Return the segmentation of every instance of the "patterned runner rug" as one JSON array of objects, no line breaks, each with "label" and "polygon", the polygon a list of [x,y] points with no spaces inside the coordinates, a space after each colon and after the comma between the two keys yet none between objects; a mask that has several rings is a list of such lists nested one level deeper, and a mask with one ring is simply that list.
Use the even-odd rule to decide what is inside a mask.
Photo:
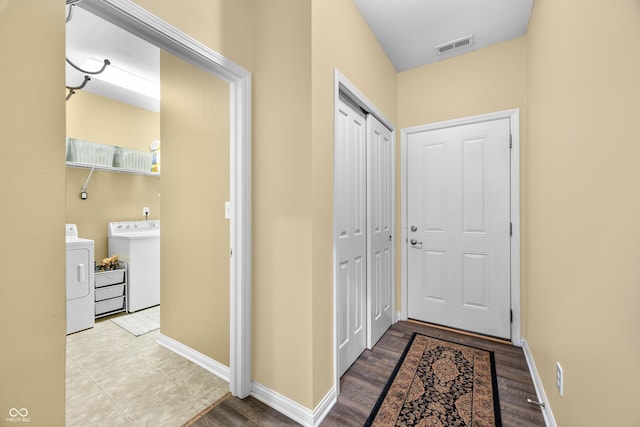
[{"label": "patterned runner rug", "polygon": [[399,426],[444,427],[457,426],[468,427],[502,426],[501,421],[493,352],[441,340],[416,333],[412,337],[367,421],[365,426]]}]

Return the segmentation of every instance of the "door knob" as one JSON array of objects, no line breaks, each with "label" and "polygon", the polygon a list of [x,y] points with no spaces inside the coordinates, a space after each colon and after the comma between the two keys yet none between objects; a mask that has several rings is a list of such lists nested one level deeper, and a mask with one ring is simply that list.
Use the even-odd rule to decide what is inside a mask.
[{"label": "door knob", "polygon": [[413,246],[420,244],[418,245],[422,245],[422,242],[420,242],[415,239],[411,239],[410,241],[411,245],[415,245]]},{"label": "door knob", "polygon": [[417,231],[417,227],[416,225],[412,225],[410,228],[410,229],[412,232],[416,232]]}]

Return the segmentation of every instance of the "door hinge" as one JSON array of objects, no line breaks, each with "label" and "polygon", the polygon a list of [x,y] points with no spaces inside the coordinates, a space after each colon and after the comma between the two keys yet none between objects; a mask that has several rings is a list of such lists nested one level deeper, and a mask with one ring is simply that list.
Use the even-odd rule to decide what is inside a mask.
[{"label": "door hinge", "polygon": [[510,133],[509,138],[509,147],[511,150],[512,146],[512,136]]},{"label": "door hinge", "polygon": [[233,255],[233,251],[231,248],[229,252],[230,256],[231,258]]},{"label": "door hinge", "polygon": [[513,225],[514,224],[510,223],[509,232],[510,232],[510,236],[514,235],[513,234]]},{"label": "door hinge", "polygon": [[513,310],[510,310],[510,323],[513,323]]}]

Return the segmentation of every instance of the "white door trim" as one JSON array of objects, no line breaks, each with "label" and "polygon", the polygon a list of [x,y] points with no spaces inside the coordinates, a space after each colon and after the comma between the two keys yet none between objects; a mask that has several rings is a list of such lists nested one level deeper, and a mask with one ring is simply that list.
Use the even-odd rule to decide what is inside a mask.
[{"label": "white door trim", "polygon": [[[337,115],[339,110],[339,98],[341,93],[362,109],[376,117],[384,126],[391,130],[391,137],[395,144],[396,133],[395,132],[395,127],[375,105],[353,84],[338,69],[334,69],[334,144],[338,139]],[[333,339],[334,343],[333,361],[334,371],[334,386],[336,390],[336,397],[340,392],[340,379],[338,361],[338,320],[337,277],[336,242],[334,238],[333,249],[333,315],[334,335]],[[390,199],[395,200],[395,157],[394,158],[392,175],[394,179],[392,187],[393,193]],[[392,305],[395,309],[396,304],[395,297],[395,288],[392,297]],[[394,206],[392,220],[395,225],[395,214],[396,210]],[[333,219],[335,225],[336,219],[335,202],[334,204],[334,215]],[[394,268],[392,275],[395,279],[395,262],[392,264]],[[368,295],[371,291],[367,289]],[[392,153],[395,155],[395,148]],[[395,261],[395,251],[393,256]],[[366,317],[369,318],[369,312]]]},{"label": "white door trim", "polygon": [[407,259],[408,254],[407,241],[408,237],[407,220],[407,143],[409,135],[427,131],[506,118],[510,119],[510,130],[512,137],[511,162],[511,218],[513,234],[511,240],[511,307],[513,315],[513,321],[511,325],[511,342],[517,346],[521,346],[520,289],[520,149],[520,142],[519,109],[512,109],[503,111],[405,128],[401,129],[401,229],[401,298],[401,306],[400,319],[404,320],[408,319],[408,282]]},{"label": "white door trim", "polygon": [[230,89],[230,195],[231,201],[230,236],[230,247],[232,251],[230,270],[230,391],[236,396],[244,398],[252,392],[251,369],[251,99],[251,76],[250,72],[170,25],[129,0],[84,0],[79,6],[194,65],[229,83]]}]

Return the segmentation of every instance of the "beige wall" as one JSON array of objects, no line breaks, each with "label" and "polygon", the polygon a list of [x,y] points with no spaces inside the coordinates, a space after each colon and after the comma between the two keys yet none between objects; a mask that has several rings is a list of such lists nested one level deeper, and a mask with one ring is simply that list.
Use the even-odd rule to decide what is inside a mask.
[{"label": "beige wall", "polygon": [[[636,0],[621,0],[611,4],[603,2],[536,0],[528,32],[528,172],[527,176],[528,234],[528,330],[526,335],[558,426],[640,426],[637,385],[640,381],[640,342],[638,335],[640,320],[640,272],[638,258],[640,251],[637,222],[640,217],[639,169],[640,147],[637,135],[637,116],[640,109],[640,52],[626,42],[640,40],[640,3]],[[562,363],[565,376],[565,393],[561,398],[555,387],[555,361]]]},{"label": "beige wall", "polygon": [[31,421],[30,426],[64,426],[65,366],[65,252],[63,227],[65,219],[64,192],[65,166],[64,67],[61,59],[64,55],[64,3],[45,0],[2,0],[0,4],[0,51],[3,57],[0,79],[3,83],[0,89],[0,195],[2,202],[0,213],[0,258],[4,261],[0,285],[0,425],[18,425],[7,420],[10,408],[27,408]]},{"label": "beige wall", "polygon": [[[80,191],[86,180],[90,171],[86,169],[66,168],[66,223],[75,223],[78,227],[80,236],[94,240],[95,250],[95,259],[99,261],[108,255],[107,223],[114,221],[143,220],[142,207],[150,207],[150,219],[160,219],[160,178],[102,171],[94,171],[87,187],[88,198],[84,201],[80,197]],[[66,102],[66,136],[99,143],[149,151],[151,142],[160,138],[160,114],[119,102],[84,91],[79,91]]]},{"label": "beige wall", "polygon": [[470,53],[413,69],[398,74],[398,119],[400,128],[419,125],[521,107],[521,117],[525,119],[526,89],[526,37],[521,37]]},{"label": "beige wall", "polygon": [[155,112],[140,108],[101,96],[80,89],[66,103],[66,121],[67,137],[82,139],[98,143],[123,147],[139,150],[149,151],[151,142],[156,139],[160,139],[160,114]]},{"label": "beige wall", "polygon": [[162,310],[161,327],[162,333],[208,356],[222,364],[229,366],[229,300],[229,264],[229,220],[224,218],[225,201],[229,200],[230,177],[229,93],[228,84],[194,66],[162,51],[161,56],[161,75],[162,97],[161,105],[162,155],[162,212],[161,255],[162,262],[161,297]]},{"label": "beige wall", "polygon": [[315,407],[334,384],[333,355],[333,209],[334,119],[334,68],[338,69],[392,122],[396,124],[396,108],[397,96],[395,71],[353,2],[341,0],[323,0],[311,2],[312,32],[312,81],[311,104],[312,108],[311,195],[311,204],[313,216],[311,248],[312,252],[312,266],[309,272],[312,281],[313,343],[313,401],[305,404],[310,408]]},{"label": "beige wall", "polygon": [[253,56],[253,26],[254,0],[182,0],[178,1],[136,0],[134,2],[215,51],[227,57],[248,70],[252,70]]},{"label": "beige wall", "polygon": [[253,217],[253,305],[252,316],[253,376],[254,380],[307,407],[312,407],[311,384],[312,379],[311,278],[311,107],[310,103],[311,67],[310,0],[273,0],[255,2],[254,18],[253,121],[252,213]]},{"label": "beige wall", "polygon": [[[163,226],[161,246],[162,267],[161,286],[162,315],[161,332],[225,365],[229,364],[229,235],[228,221],[224,219],[224,201],[229,200],[229,180],[228,87],[201,71],[163,53],[161,76],[162,94],[161,117],[162,149],[162,216]],[[253,61],[253,0],[189,0],[182,2],[162,2],[146,0],[136,0],[137,4],[219,53],[250,69]],[[188,224],[194,228],[185,233],[180,228],[180,224]]]}]

